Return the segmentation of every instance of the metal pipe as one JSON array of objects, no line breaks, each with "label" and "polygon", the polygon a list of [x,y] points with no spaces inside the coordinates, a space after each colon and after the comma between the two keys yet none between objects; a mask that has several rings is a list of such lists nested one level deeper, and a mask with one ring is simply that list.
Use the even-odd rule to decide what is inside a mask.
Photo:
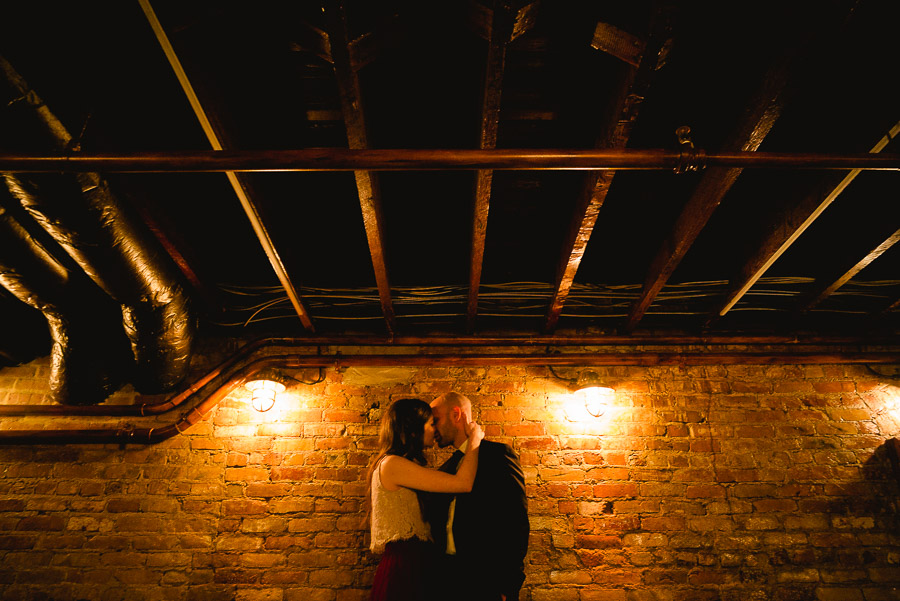
[{"label": "metal pipe", "polygon": [[[836,362],[857,363],[857,357],[872,358],[872,354],[861,354],[859,350],[846,351],[840,348],[828,353],[804,354],[800,349],[804,346],[840,345],[858,347],[867,344],[891,344],[897,342],[895,337],[872,338],[839,336],[729,336],[721,335],[699,336],[579,336],[548,335],[527,337],[505,336],[384,337],[354,336],[318,337],[314,339],[298,337],[267,337],[250,341],[185,389],[163,402],[127,405],[64,406],[60,405],[0,405],[0,416],[146,416],[163,414],[178,407],[225,378],[242,364],[252,360],[252,356],[268,347],[377,346],[415,346],[420,347],[465,346],[527,347],[544,346],[560,347],[613,346],[631,348],[631,353],[619,351],[615,352],[616,362],[630,355],[655,355],[637,347],[681,345],[730,345],[784,347],[777,351],[770,349],[755,352],[703,353],[654,353],[659,357],[694,357],[689,361],[699,361],[717,356],[736,363],[735,355],[746,355],[765,362],[794,355],[814,358],[816,362],[824,362],[823,357],[833,357]],[[362,356],[337,354],[315,356],[323,359],[315,364],[308,357],[302,367],[332,367],[338,364],[363,362]],[[518,357],[573,357],[572,353],[544,355],[509,353],[500,355],[501,363],[514,364]],[[453,355],[424,354],[432,362],[441,357],[457,357]],[[579,356],[607,356],[588,353]],[[392,354],[386,357],[412,357]],[[393,364],[389,358],[383,365]],[[878,363],[889,362],[881,358]]]},{"label": "metal pipe", "polygon": [[348,171],[363,170],[386,171],[425,170],[655,170],[666,169],[690,171],[706,167],[749,168],[900,170],[900,154],[830,154],[747,152],[706,153],[701,150],[688,154],[670,150],[529,149],[371,149],[317,148],[313,149],[237,151],[226,150],[96,154],[73,152],[51,155],[0,154],[0,172],[256,172],[279,171]]},{"label": "metal pipe", "polygon": [[261,371],[274,365],[282,367],[297,367],[290,356],[270,356],[256,359],[240,367],[204,398],[174,421],[159,427],[139,428],[125,427],[82,429],[0,430],[0,444],[64,444],[68,443],[89,444],[149,444],[163,441],[184,431],[199,421],[233,390]]},{"label": "metal pipe", "polygon": [[77,406],[47,405],[0,405],[0,416],[44,415],[52,416],[143,416],[160,415],[176,408],[198,395],[210,385],[217,386],[213,382],[218,379],[218,387],[222,386],[222,382],[232,377],[235,369],[240,369],[240,365],[250,361],[253,354],[268,346],[281,344],[290,339],[270,338],[262,338],[246,344],[225,360],[221,362],[185,389],[163,402],[126,405],[103,405]]},{"label": "metal pipe", "polygon": [[[432,347],[460,346],[531,347],[606,346],[627,347],[634,353],[647,354],[644,346],[719,346],[732,345],[769,347],[760,352],[781,356],[797,354],[805,346],[850,346],[858,349],[866,345],[895,344],[896,336],[818,336],[708,335],[704,336],[678,335],[657,336],[639,335],[626,336],[614,335],[580,336],[546,335],[542,336],[404,336],[387,337],[367,336],[323,336],[314,338],[292,337],[268,337],[255,339],[240,347],[230,356],[176,395],[160,403],[149,403],[130,405],[65,406],[55,405],[0,405],[0,416],[26,415],[75,416],[138,416],[159,415],[175,409],[201,391],[217,378],[227,377],[229,370],[267,347],[293,348],[333,346],[399,346]],[[831,356],[846,358],[857,352],[838,349],[832,350]],[[333,359],[327,359],[325,366],[333,365]],[[345,355],[337,354],[332,356],[347,359]],[[617,350],[618,357],[627,354]],[[780,347],[775,352],[771,347]]]},{"label": "metal pipe", "polygon": [[52,444],[65,443],[126,444],[130,443],[149,444],[164,440],[184,431],[199,421],[234,389],[264,369],[272,368],[332,367],[336,369],[353,366],[510,366],[627,366],[764,364],[887,364],[900,362],[900,352],[818,353],[697,353],[605,353],[523,354],[519,353],[466,355],[452,354],[392,354],[343,356],[338,354],[328,356],[272,355],[248,360],[231,372],[226,381],[218,386],[178,419],[161,427],[141,428],[126,428],[14,430],[0,430],[0,444]]},{"label": "metal pipe", "polygon": [[801,345],[846,345],[897,344],[898,336],[887,333],[874,333],[867,335],[850,336],[844,335],[781,335],[717,334],[703,335],[675,334],[659,335],[645,334],[623,335],[573,335],[559,334],[528,336],[502,335],[393,336],[388,337],[359,335],[318,336],[314,338],[296,337],[278,337],[258,339],[255,343],[276,346],[454,346],[610,346],[635,347],[649,345],[786,345],[790,347]]}]

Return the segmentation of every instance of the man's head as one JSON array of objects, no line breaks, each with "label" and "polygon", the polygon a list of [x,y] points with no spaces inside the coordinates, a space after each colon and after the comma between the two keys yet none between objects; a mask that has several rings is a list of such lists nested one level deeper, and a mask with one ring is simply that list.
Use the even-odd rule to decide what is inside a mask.
[{"label": "man's head", "polygon": [[458,448],[468,439],[465,430],[465,425],[471,421],[471,402],[467,397],[455,392],[448,392],[438,397],[431,402],[435,428],[435,442],[441,447],[445,447],[451,444]]}]

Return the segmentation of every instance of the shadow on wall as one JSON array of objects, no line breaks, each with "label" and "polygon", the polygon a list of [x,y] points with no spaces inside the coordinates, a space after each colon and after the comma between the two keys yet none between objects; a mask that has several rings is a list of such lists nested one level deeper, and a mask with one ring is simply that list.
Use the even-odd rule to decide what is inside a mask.
[{"label": "shadow on wall", "polygon": [[[870,458],[864,463],[862,469],[865,482],[869,484],[866,491],[858,497],[849,497],[849,503],[860,503],[860,507],[852,507],[847,511],[851,515],[873,515],[875,522],[874,533],[882,533],[886,536],[900,536],[900,439],[892,438],[877,448]],[[896,560],[900,563],[900,554]]]}]

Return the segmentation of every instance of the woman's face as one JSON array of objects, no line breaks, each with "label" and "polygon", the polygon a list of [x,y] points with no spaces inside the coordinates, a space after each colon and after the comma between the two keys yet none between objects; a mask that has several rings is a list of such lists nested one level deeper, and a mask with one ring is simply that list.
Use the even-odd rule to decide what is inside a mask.
[{"label": "woman's face", "polygon": [[433,446],[434,442],[434,436],[435,432],[434,425],[434,418],[431,416],[425,424],[424,429],[423,443],[425,448],[429,448]]}]

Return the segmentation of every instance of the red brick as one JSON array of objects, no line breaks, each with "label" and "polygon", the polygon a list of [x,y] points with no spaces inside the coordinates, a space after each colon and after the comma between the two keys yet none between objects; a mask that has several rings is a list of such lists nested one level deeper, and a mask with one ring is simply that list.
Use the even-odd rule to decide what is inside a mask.
[{"label": "red brick", "polygon": [[131,537],[120,535],[98,535],[90,538],[85,542],[85,548],[94,549],[123,549],[128,548],[131,544]]},{"label": "red brick", "polygon": [[20,499],[0,499],[0,512],[17,512],[21,511],[25,509],[25,501]]},{"label": "red brick", "polygon": [[547,486],[547,493],[550,497],[554,497],[558,498],[562,497],[566,497],[570,495],[570,487],[566,485],[562,484],[551,484]]},{"label": "red brick", "polygon": [[315,473],[315,480],[322,480],[355,481],[360,477],[361,470],[357,468],[316,468]]},{"label": "red brick", "polygon": [[269,511],[272,513],[287,513],[308,512],[313,510],[314,502],[312,499],[282,499],[272,500],[269,504]]},{"label": "red brick", "polygon": [[322,414],[322,419],[327,422],[356,423],[362,423],[367,421],[366,415],[360,411],[356,411],[337,409],[325,409]]},{"label": "red brick", "polygon": [[254,483],[248,483],[244,493],[246,497],[262,497],[267,498],[285,496],[290,492],[290,485],[286,483],[272,483],[256,482]]},{"label": "red brick", "polygon": [[271,469],[271,480],[276,481],[283,480],[298,481],[309,480],[316,477],[316,472],[315,468],[285,467],[276,467]]},{"label": "red brick", "polygon": [[106,510],[111,513],[130,512],[136,512],[140,511],[141,505],[141,501],[138,499],[110,499],[106,505]]},{"label": "red brick", "polygon": [[60,515],[46,515],[44,516],[32,516],[23,518],[16,526],[16,530],[21,531],[57,531],[64,530],[66,525],[66,519]]},{"label": "red brick", "polygon": [[622,539],[617,536],[591,535],[576,535],[575,540],[576,548],[593,549],[597,549],[622,548]]},{"label": "red brick", "polygon": [[261,580],[261,584],[270,584],[294,587],[307,583],[309,578],[309,572],[304,570],[272,569],[268,569],[263,574]]},{"label": "red brick", "polygon": [[824,382],[812,382],[813,388],[817,393],[830,393],[855,392],[856,388],[853,382],[828,381]]},{"label": "red brick", "polygon": [[724,498],[726,495],[726,491],[724,487],[717,485],[690,485],[686,487],[685,494],[686,498]]},{"label": "red brick", "polygon": [[124,514],[119,516],[115,519],[115,523],[117,532],[158,532],[161,528],[161,521],[159,518],[142,515],[136,515]]},{"label": "red brick", "polygon": [[601,467],[599,468],[592,468],[587,471],[586,476],[591,479],[596,480],[628,480],[631,474],[630,470],[627,468],[613,467]]},{"label": "red brick", "polygon": [[[864,595],[861,589],[857,587],[847,588],[825,587],[818,587],[816,591],[816,597],[817,601],[863,601],[872,598],[868,595]],[[886,600],[891,597],[885,597]]]},{"label": "red brick", "polygon": [[677,531],[684,529],[684,519],[680,517],[643,517],[640,521],[641,529],[648,531]]},{"label": "red brick", "polygon": [[266,513],[268,506],[266,502],[262,501],[246,499],[229,499],[222,502],[223,514],[227,516],[260,515]]},{"label": "red brick", "polygon": [[532,438],[523,439],[520,443],[521,449],[532,450],[555,450],[559,448],[559,443],[555,437],[536,437]]},{"label": "red brick", "polygon": [[25,535],[0,535],[0,549],[7,550],[13,550],[30,549],[34,547],[38,537]]},{"label": "red brick", "polygon": [[243,482],[252,481],[269,481],[269,470],[265,468],[243,467],[225,468],[225,481],[239,481]]}]

